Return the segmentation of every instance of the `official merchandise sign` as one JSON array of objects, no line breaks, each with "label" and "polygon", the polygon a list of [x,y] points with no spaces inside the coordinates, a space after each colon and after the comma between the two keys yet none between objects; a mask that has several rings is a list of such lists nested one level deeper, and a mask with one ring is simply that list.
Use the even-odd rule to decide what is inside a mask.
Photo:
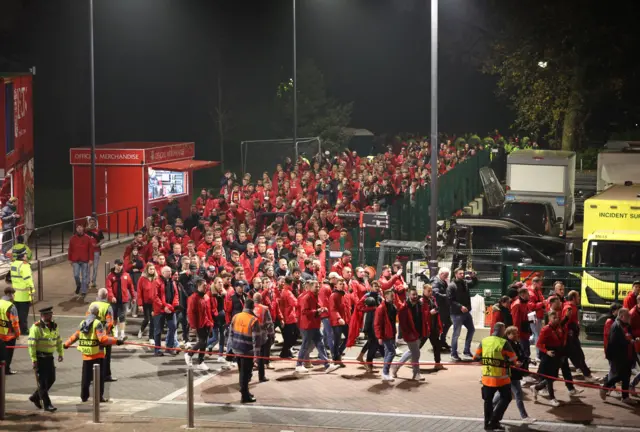
[{"label": "official merchandise sign", "polygon": [[195,147],[193,143],[181,143],[179,144],[174,144],[145,150],[145,164],[150,165],[157,164],[162,162],[166,162],[187,159],[191,159],[195,157]]},{"label": "official merchandise sign", "polygon": [[[96,149],[96,164],[105,165],[142,165],[144,161],[144,150],[139,150],[133,149],[129,150],[109,149]],[[91,149],[71,149],[70,154],[70,163],[73,165],[87,165],[91,164]]]}]

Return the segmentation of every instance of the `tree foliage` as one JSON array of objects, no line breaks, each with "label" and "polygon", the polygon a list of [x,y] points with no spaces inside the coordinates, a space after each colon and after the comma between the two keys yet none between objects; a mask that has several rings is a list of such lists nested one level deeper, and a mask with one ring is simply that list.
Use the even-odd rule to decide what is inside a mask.
[{"label": "tree foliage", "polygon": [[497,93],[508,99],[516,113],[515,129],[545,137],[565,149],[577,149],[588,133],[593,114],[606,115],[597,109],[604,103],[621,103],[630,90],[637,85],[637,57],[635,53],[639,41],[638,32],[631,32],[640,9],[637,2],[618,2],[607,4],[593,0],[524,0],[515,2],[494,2],[496,10],[492,27],[500,29],[494,40],[491,53],[484,66],[484,71],[498,77]]},{"label": "tree foliage", "polygon": [[[349,138],[344,132],[344,128],[350,124],[353,102],[342,104],[327,94],[324,77],[322,73],[312,61],[305,61],[297,70],[297,97],[298,137],[306,137],[319,136],[323,141],[323,147],[336,149],[344,147]],[[293,119],[293,81],[292,79],[279,84],[276,94],[276,110],[278,114],[277,128],[279,133],[285,136],[291,136]]]}]

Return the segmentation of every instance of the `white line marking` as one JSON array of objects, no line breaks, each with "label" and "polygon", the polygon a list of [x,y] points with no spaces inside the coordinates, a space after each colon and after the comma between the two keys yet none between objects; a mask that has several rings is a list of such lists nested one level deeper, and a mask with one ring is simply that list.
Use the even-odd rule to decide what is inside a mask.
[{"label": "white line marking", "polygon": [[[160,399],[158,402],[164,403],[165,402],[170,402],[187,392],[187,386],[179,389]],[[194,389],[205,382],[209,379],[217,375],[221,371],[215,371],[212,373],[206,373],[202,376],[194,380]]]},{"label": "white line marking", "polygon": [[[393,413],[362,411],[345,410],[314,408],[288,407],[261,405],[247,405],[223,403],[209,403],[197,402],[193,406],[202,407],[232,407],[237,410],[243,409],[248,410],[283,411],[352,415],[404,418],[413,418],[439,420],[447,420],[477,422],[484,422],[483,418],[407,413]],[[126,406],[126,412],[133,414],[149,409],[156,405],[185,405],[187,401],[163,400],[156,401],[121,399],[111,399],[107,406],[112,414],[119,413],[114,408],[121,404]],[[637,431],[637,428],[628,426],[590,425],[562,422],[546,421],[536,421],[533,425],[553,427],[563,426],[578,429],[597,429],[627,431]],[[58,405],[81,404],[78,397],[68,396],[55,396],[54,400]],[[7,400],[24,402],[28,400],[26,394],[6,394]],[[523,421],[513,420],[503,420],[502,423],[513,425],[523,425]],[[308,425],[293,425],[289,426],[311,427]],[[208,378],[214,375],[200,378]]]}]

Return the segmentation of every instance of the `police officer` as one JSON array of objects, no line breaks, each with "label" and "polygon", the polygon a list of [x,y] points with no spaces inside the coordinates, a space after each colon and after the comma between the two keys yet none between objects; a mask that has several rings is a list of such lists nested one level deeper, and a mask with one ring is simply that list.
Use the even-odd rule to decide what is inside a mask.
[{"label": "police officer", "polygon": [[34,289],[31,267],[26,258],[26,249],[20,249],[20,251],[16,251],[16,259],[11,266],[11,274],[12,286],[15,290],[14,301],[18,314],[21,334],[27,334],[29,330],[28,323],[28,315]]},{"label": "police officer", "polygon": [[57,324],[53,320],[53,307],[46,307],[39,310],[41,319],[30,327],[28,343],[28,350],[38,382],[38,389],[28,398],[39,409],[43,408],[42,402],[44,402],[44,410],[53,412],[58,409],[52,405],[48,392],[55,381],[55,376],[54,353],[58,352],[58,362],[63,362],[63,346],[59,331]]},{"label": "police officer", "polygon": [[[24,240],[24,236],[20,235],[21,236],[17,236],[17,241],[13,246],[11,250],[11,259],[12,263],[16,261],[16,256],[22,252],[26,252],[26,257],[29,262],[32,258],[32,252]],[[5,280],[7,283],[11,283],[11,273],[7,272],[5,276]]]},{"label": "police officer", "polygon": [[0,362],[5,362],[5,374],[9,375],[16,374],[11,369],[11,363],[14,351],[13,347],[15,346],[16,340],[20,335],[20,330],[17,312],[13,302],[15,290],[11,287],[7,287],[3,290],[5,295],[0,299]]},{"label": "police officer", "polygon": [[100,401],[104,402],[108,401],[104,397],[104,378],[105,369],[103,363],[105,355],[104,346],[117,344],[122,345],[123,341],[109,336],[98,318],[99,313],[99,309],[97,305],[92,305],[89,309],[89,315],[80,323],[79,328],[64,344],[64,348],[67,349],[78,340],[79,342],[78,350],[82,353],[83,357],[81,388],[81,401],[86,402],[89,397],[89,388],[93,378],[93,366],[96,364],[100,365],[101,378],[100,381]]},{"label": "police officer", "polygon": [[[88,316],[92,306],[97,306],[99,311],[97,316],[103,326],[107,335],[113,335],[114,322],[113,319],[113,309],[108,300],[108,291],[105,287],[98,290],[97,300],[91,303],[87,312]],[[113,377],[111,371],[111,346],[109,345],[105,347],[105,356],[103,366],[105,375],[105,382],[112,382],[117,381],[117,378]]]},{"label": "police officer", "polygon": [[[506,330],[504,323],[499,322],[495,324],[493,334],[483,339],[474,356],[474,360],[482,362],[482,397],[484,401],[484,428],[489,431],[505,429],[499,424],[512,399],[509,365],[517,363],[517,355],[509,342],[504,336]],[[500,398],[494,409],[493,399],[496,392],[500,393]]]}]

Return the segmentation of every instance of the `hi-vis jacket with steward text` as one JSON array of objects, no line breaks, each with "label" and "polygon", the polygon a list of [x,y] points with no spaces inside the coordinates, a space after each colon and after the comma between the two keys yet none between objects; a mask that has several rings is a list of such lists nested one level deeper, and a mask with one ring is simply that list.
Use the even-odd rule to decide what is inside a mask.
[{"label": "hi-vis jacket with steward text", "polygon": [[91,360],[99,358],[104,358],[105,354],[103,346],[110,345],[114,345],[118,342],[116,338],[108,336],[104,327],[98,318],[94,315],[90,314],[86,319],[81,322],[79,328],[63,345],[67,348],[79,340],[78,350],[83,354],[83,360]]},{"label": "hi-vis jacket with steward text", "polygon": [[474,358],[480,359],[482,366],[482,384],[489,387],[499,387],[510,384],[509,364],[514,364],[517,360],[516,354],[507,339],[497,336],[488,336],[482,340],[476,351]]}]

